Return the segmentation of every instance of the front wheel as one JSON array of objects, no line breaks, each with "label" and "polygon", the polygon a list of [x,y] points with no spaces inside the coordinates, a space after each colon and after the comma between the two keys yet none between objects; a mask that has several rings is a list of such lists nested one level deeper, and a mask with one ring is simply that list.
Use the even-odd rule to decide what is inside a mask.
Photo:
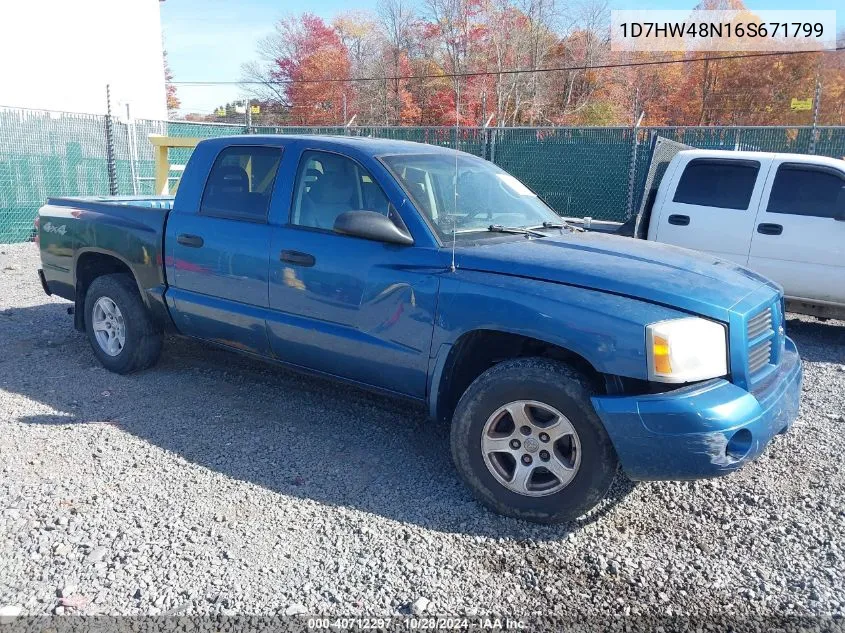
[{"label": "front wheel", "polygon": [[541,523],[557,523],[572,520],[586,513],[600,502],[612,484],[618,463],[612,444],[590,401],[592,393],[589,382],[583,375],[562,362],[539,358],[526,358],[502,362],[484,372],[470,386],[460,400],[454,414],[451,435],[452,456],[459,474],[478,499],[490,509],[504,515]]},{"label": "front wheel", "polygon": [[93,280],[85,296],[85,320],[86,332],[93,351],[105,368],[120,374],[125,374],[151,367],[158,359],[162,344],[162,334],[155,326],[139,295],[134,279],[128,274],[113,274],[99,277]]}]

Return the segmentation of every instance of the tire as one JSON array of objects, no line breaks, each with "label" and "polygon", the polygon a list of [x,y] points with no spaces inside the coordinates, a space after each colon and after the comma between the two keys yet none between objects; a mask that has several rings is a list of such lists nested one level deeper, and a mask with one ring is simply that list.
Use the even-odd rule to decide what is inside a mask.
[{"label": "tire", "polygon": [[[588,512],[602,500],[612,483],[618,468],[618,459],[612,444],[590,401],[594,390],[585,376],[562,362],[540,358],[524,358],[502,362],[482,373],[463,394],[454,413],[451,431],[451,452],[458,473],[480,502],[493,511],[506,516],[547,524],[571,521]],[[515,469],[511,482],[505,482],[511,462],[522,473],[536,469],[528,478],[518,477]],[[514,422],[524,410],[528,423],[519,427]],[[482,439],[498,451],[482,450]],[[520,450],[512,450],[515,438],[521,442]],[[518,462],[530,458],[532,464],[523,466]],[[551,470],[564,474],[555,477]],[[494,444],[505,440],[509,445]]]},{"label": "tire", "polygon": [[[159,357],[162,345],[162,334],[153,322],[148,311],[142,302],[133,277],[127,274],[111,274],[98,277],[91,282],[85,297],[84,307],[85,313],[85,329],[94,354],[106,369],[119,374],[127,374],[148,368],[155,364]],[[122,327],[123,343],[110,348],[110,352],[102,345],[95,330],[95,313],[101,317],[108,315],[104,307],[112,305],[116,307],[113,318],[105,318],[111,326],[110,333]]]}]

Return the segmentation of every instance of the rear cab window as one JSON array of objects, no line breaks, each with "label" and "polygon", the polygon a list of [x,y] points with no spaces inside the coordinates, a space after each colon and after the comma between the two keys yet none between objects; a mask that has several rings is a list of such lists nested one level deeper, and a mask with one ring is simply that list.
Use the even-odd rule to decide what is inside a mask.
[{"label": "rear cab window", "polygon": [[266,222],[272,191],[282,154],[282,149],[278,147],[236,145],[225,148],[218,155],[209,173],[200,207],[200,214],[218,217],[257,222]]},{"label": "rear cab window", "polygon": [[739,210],[748,210],[761,163],[751,160],[718,159],[692,159],[686,166],[675,191],[673,202],[709,207]]},{"label": "rear cab window", "polygon": [[829,218],[835,218],[845,201],[843,190],[845,186],[845,175],[832,168],[822,166],[796,163],[784,163],[779,166],[772,186],[766,211],[772,213]]}]

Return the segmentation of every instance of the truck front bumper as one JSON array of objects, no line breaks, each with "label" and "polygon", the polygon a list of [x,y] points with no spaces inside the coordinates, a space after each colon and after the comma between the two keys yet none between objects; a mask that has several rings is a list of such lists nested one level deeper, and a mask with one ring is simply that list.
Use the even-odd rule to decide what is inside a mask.
[{"label": "truck front bumper", "polygon": [[713,380],[661,394],[633,396],[600,396],[592,399],[596,411],[604,424],[627,476],[635,480],[692,479],[724,475],[739,468],[761,454],[774,435],[786,432],[797,417],[801,391],[802,373],[801,362],[794,343],[787,337],[781,363],[775,375],[766,380],[766,387],[753,394],[723,379]]}]

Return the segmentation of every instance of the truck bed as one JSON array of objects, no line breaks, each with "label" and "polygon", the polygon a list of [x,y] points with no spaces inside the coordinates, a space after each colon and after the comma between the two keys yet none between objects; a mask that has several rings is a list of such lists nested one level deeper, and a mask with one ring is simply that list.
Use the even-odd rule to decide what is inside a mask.
[{"label": "truck bed", "polygon": [[110,267],[112,272],[130,272],[138,282],[141,295],[147,305],[154,310],[154,304],[161,303],[166,285],[164,269],[163,239],[167,217],[173,205],[174,197],[117,196],[113,197],[96,196],[92,197],[53,197],[40,209],[38,234],[43,262],[43,282],[46,292],[77,302],[77,285],[99,269]]}]

